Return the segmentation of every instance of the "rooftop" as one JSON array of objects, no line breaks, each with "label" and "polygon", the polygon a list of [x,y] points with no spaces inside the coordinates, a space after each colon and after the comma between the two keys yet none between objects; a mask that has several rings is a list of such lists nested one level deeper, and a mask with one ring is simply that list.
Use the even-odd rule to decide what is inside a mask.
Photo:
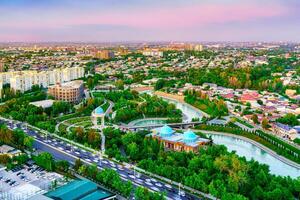
[{"label": "rooftop", "polygon": [[54,100],[41,100],[43,101],[39,101],[31,102],[30,104],[35,106],[44,108],[48,108],[52,106],[54,102]]},{"label": "rooftop", "polygon": [[95,109],[95,114],[99,115],[104,114],[104,109],[103,111],[102,106],[101,108],[100,106]]},{"label": "rooftop", "polygon": [[94,200],[105,199],[113,195],[105,191],[98,188],[97,184],[91,181],[87,180],[75,180],[57,189],[46,194],[46,196],[47,196],[54,199],[67,200],[83,199],[88,200]]},{"label": "rooftop", "polygon": [[61,83],[51,86],[49,86],[49,88],[54,87],[62,87],[66,89],[69,89],[78,88],[83,85],[83,81],[81,80],[74,80],[76,81],[71,81],[63,83]]},{"label": "rooftop", "polygon": [[174,130],[170,127],[168,125],[164,125],[164,126],[160,128],[159,133],[160,136],[163,137],[168,137],[172,136],[172,135],[174,132]]}]

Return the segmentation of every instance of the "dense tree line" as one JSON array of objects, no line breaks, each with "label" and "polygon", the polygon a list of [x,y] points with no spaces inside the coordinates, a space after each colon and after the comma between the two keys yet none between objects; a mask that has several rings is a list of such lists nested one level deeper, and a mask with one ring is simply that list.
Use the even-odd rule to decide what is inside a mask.
[{"label": "dense tree line", "polygon": [[196,91],[192,90],[193,91],[186,91],[184,101],[196,107],[204,112],[208,114],[212,117],[216,117],[227,116],[228,114],[228,109],[226,104],[224,100],[222,99],[218,99],[210,100],[208,96],[204,93],[200,91]]},{"label": "dense tree line", "polygon": [[146,188],[144,187],[137,187],[135,191],[135,199],[138,200],[163,200],[165,199],[164,194],[161,193],[151,192]]},{"label": "dense tree line", "polygon": [[267,166],[252,160],[248,162],[245,158],[239,158],[236,154],[228,152],[224,146],[212,146],[205,149],[201,149],[197,155],[191,153],[179,152],[161,152],[158,154],[156,159],[144,159],[139,162],[139,166],[144,169],[153,173],[166,177],[175,181],[184,183],[186,185],[198,190],[209,193],[221,199],[268,199],[272,200],[279,199],[293,199],[300,196],[300,192],[299,186],[300,182],[300,178],[294,180],[288,177],[282,177],[271,175]]},{"label": "dense tree line", "polygon": [[46,95],[43,91],[35,95],[27,96],[23,96],[19,98],[12,99],[8,101],[3,105],[0,106],[0,110],[2,111],[2,115],[6,116],[6,117],[10,116],[14,119],[20,121],[25,121],[32,125],[33,125],[51,132],[54,132],[56,122],[53,117],[57,116],[61,113],[67,113],[71,112],[72,108],[71,104],[64,102],[54,102],[52,106],[48,108],[43,109],[42,107],[38,107],[34,105],[30,104],[30,102],[46,99]]},{"label": "dense tree line", "polygon": [[22,150],[26,149],[31,150],[34,141],[33,138],[27,135],[20,129],[11,130],[7,128],[7,126],[3,124],[0,124],[0,144],[6,144]]},{"label": "dense tree line", "polygon": [[213,83],[217,84],[217,85],[236,89],[237,88],[245,88],[259,90],[267,90],[271,92],[277,92],[283,94],[285,91],[285,89],[296,89],[298,94],[300,91],[300,86],[295,85],[289,86],[284,86],[282,82],[279,77],[273,76],[272,77],[272,73],[277,72],[283,72],[284,66],[278,68],[271,63],[269,65],[241,68],[228,67],[226,68],[210,68],[208,71],[207,68],[194,69],[189,69],[186,75],[186,81],[195,85],[201,85],[206,82]]},{"label": "dense tree line", "polygon": [[300,115],[297,116],[291,113],[289,113],[284,116],[276,120],[278,122],[283,123],[281,124],[286,124],[291,126],[295,126],[300,125],[300,120],[299,122],[300,116]]},{"label": "dense tree line", "polygon": [[83,165],[83,164],[80,160],[76,160],[75,162],[74,169],[76,172],[93,180],[94,181],[99,183],[111,189],[124,196],[125,197],[129,197],[133,189],[132,183],[129,181],[125,181],[121,180],[120,175],[115,171],[111,169],[107,169],[107,168],[101,171],[98,169],[96,165]]},{"label": "dense tree line", "polygon": [[[129,197],[133,190],[133,184],[129,181],[123,181],[120,176],[116,171],[107,168],[103,170],[99,170],[96,165],[84,165],[80,159],[76,159],[73,169],[75,172],[88,178],[120,194],[125,197]],[[33,157],[33,159],[37,165],[49,171],[57,171],[68,175],[72,174],[72,170],[68,162],[64,160],[54,160],[53,156],[47,152],[43,152]],[[138,186],[137,190],[136,195],[139,198],[143,192],[146,198],[150,200],[157,200],[164,199],[163,194],[153,193],[149,194],[144,188],[143,191]]]},{"label": "dense tree line", "polygon": [[[81,116],[90,115],[92,111],[103,103],[103,98],[91,98],[83,101],[77,110],[74,109],[73,105],[67,102],[59,101],[55,101],[51,107],[47,108],[38,107],[29,103],[36,101],[44,100],[48,97],[44,91],[37,91],[39,92],[34,92],[27,95],[26,94],[18,98],[14,98],[5,102],[6,103],[0,106],[0,113],[5,117],[11,117],[16,120],[25,121],[32,125],[48,131],[50,132],[54,132],[56,123],[60,120],[60,114],[69,114],[65,117],[69,117]],[[75,114],[71,116],[70,114]]]},{"label": "dense tree line", "polygon": [[271,174],[267,165],[260,164],[254,160],[248,161],[243,157],[239,157],[234,153],[229,153],[225,146],[215,145],[200,149],[198,154],[183,152],[179,152],[165,151],[158,141],[145,136],[145,133],[127,133],[117,130],[109,129],[105,131],[108,143],[106,147],[110,156],[137,163],[139,167],[151,172],[184,184],[198,190],[209,193],[222,199],[284,199],[292,199],[300,196],[300,178],[296,179],[292,179],[289,177],[284,177],[276,176]]},{"label": "dense tree line", "polygon": [[176,109],[175,105],[167,102],[156,96],[151,96],[146,94],[140,95],[135,91],[124,90],[126,91],[111,92],[105,93],[105,98],[109,99],[115,103],[116,114],[115,118],[115,122],[129,122],[133,120],[145,117],[163,117],[179,118],[183,115],[180,110]]},{"label": "dense tree line", "polygon": [[101,140],[100,133],[93,129],[84,130],[82,127],[76,127],[74,130],[67,134],[67,138],[71,140],[73,140],[79,143],[83,144],[87,146],[91,146],[93,148],[98,149],[100,148]]}]

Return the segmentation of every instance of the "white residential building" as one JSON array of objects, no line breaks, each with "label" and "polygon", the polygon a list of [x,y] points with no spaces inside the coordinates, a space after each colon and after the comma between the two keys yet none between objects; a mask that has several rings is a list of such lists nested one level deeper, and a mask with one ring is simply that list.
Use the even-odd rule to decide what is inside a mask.
[{"label": "white residential building", "polygon": [[16,91],[18,90],[19,91],[24,92],[31,89],[33,85],[38,85],[42,87],[46,88],[50,85],[54,85],[54,84],[67,82],[80,78],[84,76],[84,68],[82,67],[70,67],[72,68],[67,68],[55,69],[51,71],[40,71],[42,72],[34,71],[24,71],[8,72],[0,73],[0,92],[2,87],[5,84],[10,84],[10,87]]}]

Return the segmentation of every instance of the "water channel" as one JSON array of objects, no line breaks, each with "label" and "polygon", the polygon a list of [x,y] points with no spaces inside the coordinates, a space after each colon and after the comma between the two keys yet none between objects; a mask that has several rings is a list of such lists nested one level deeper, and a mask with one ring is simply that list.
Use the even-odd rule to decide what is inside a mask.
[{"label": "water channel", "polygon": [[[237,155],[246,157],[247,161],[252,159],[257,161],[260,163],[268,165],[271,173],[276,175],[285,176],[289,176],[295,178],[300,176],[300,170],[293,166],[287,164],[265,151],[259,147],[249,142],[235,137],[222,135],[218,135],[212,134],[212,138],[215,144],[225,145],[229,151],[235,151]],[[177,101],[164,98],[167,101],[175,104],[178,109],[182,110],[183,114],[188,117],[184,121],[191,121],[192,118],[201,118],[202,116],[201,112],[185,104],[181,103]]]}]

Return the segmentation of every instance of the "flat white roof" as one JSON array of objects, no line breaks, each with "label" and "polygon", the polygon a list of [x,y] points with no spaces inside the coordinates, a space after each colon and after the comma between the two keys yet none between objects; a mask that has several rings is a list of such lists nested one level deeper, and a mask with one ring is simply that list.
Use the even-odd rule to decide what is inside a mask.
[{"label": "flat white roof", "polygon": [[54,100],[41,100],[43,101],[38,101],[32,102],[29,104],[37,106],[38,107],[47,108],[52,106],[54,102]]}]

